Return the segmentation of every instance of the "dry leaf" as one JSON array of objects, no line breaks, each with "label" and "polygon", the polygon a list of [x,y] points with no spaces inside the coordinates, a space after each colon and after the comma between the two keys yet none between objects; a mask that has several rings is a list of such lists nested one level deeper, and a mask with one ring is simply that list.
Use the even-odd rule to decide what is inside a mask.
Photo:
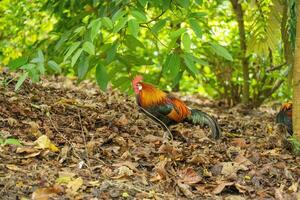
[{"label": "dry leaf", "polygon": [[35,123],[37,122],[35,122],[31,121],[27,123],[30,125],[30,133],[34,135],[36,137],[40,137],[42,134],[39,130],[40,127],[39,124]]},{"label": "dry leaf", "polygon": [[247,167],[251,165],[253,165],[253,164],[249,159],[244,156],[240,154],[234,159],[234,161],[235,163],[242,164]]},{"label": "dry leaf", "polygon": [[22,158],[30,158],[35,157],[39,155],[40,155],[41,151],[37,151],[39,152],[35,152],[27,155]]},{"label": "dry leaf", "polygon": [[161,137],[156,136],[149,134],[145,136],[144,139],[145,142],[153,143],[162,142],[163,140],[163,138]]},{"label": "dry leaf", "polygon": [[187,198],[192,199],[194,198],[194,195],[191,191],[191,189],[189,185],[178,182],[177,183],[178,186],[182,192]]},{"label": "dry leaf", "polygon": [[246,148],[248,146],[245,139],[243,138],[234,138],[232,142],[231,141],[231,145],[240,147],[241,148]]},{"label": "dry leaf", "polygon": [[22,146],[24,147],[19,147],[16,149],[16,153],[31,153],[38,152],[38,150],[34,148],[30,147],[28,147]]},{"label": "dry leaf", "polygon": [[43,135],[39,137],[35,142],[35,143],[37,146],[37,148],[42,149],[48,149],[54,152],[60,151],[59,150],[50,140],[46,135]]},{"label": "dry leaf", "polygon": [[168,159],[163,157],[161,157],[161,159],[156,165],[154,169],[154,170],[156,173],[156,174],[152,179],[151,177],[150,181],[159,181],[159,180],[167,178],[168,174],[165,168],[166,164],[168,163]]},{"label": "dry leaf", "polygon": [[189,163],[198,164],[196,165],[204,164],[208,164],[209,162],[209,158],[207,156],[200,154],[195,154],[197,155],[193,155],[192,158],[187,161]]},{"label": "dry leaf", "polygon": [[223,191],[226,186],[230,186],[234,184],[234,182],[221,182],[213,191],[214,194],[219,194]]},{"label": "dry leaf", "polygon": [[237,195],[232,195],[225,197],[224,200],[245,200],[245,197]]},{"label": "dry leaf", "polygon": [[75,175],[75,174],[71,172],[67,172],[66,171],[62,172],[59,172],[59,176],[56,180],[55,182],[59,184],[67,184],[72,180]]},{"label": "dry leaf", "polygon": [[178,181],[182,183],[189,184],[189,185],[197,183],[201,181],[202,180],[198,173],[193,170],[193,168],[189,167],[188,168],[181,170],[178,172],[179,177]]},{"label": "dry leaf", "polygon": [[92,187],[99,187],[100,185],[100,181],[96,180],[94,181],[89,181],[88,184]]},{"label": "dry leaf", "polygon": [[252,189],[249,187],[245,186],[238,183],[235,183],[235,186],[237,190],[241,193],[245,193],[247,190],[248,192]]},{"label": "dry leaf", "polygon": [[63,192],[64,191],[62,187],[57,185],[52,186],[54,187],[42,188],[40,188],[36,190],[32,193],[32,200],[47,200],[52,197],[53,197],[58,194]]},{"label": "dry leaf", "polygon": [[125,126],[129,123],[128,120],[124,114],[117,120],[117,124],[123,126]]},{"label": "dry leaf", "polygon": [[6,164],[8,165],[5,165],[7,169],[14,171],[17,171],[25,173],[28,172],[26,170],[22,169],[15,165],[11,164]]},{"label": "dry leaf", "polygon": [[212,186],[207,183],[203,184],[205,185],[199,185],[199,184],[195,187],[197,191],[201,193],[202,194],[206,194],[211,192],[211,188],[214,188]]},{"label": "dry leaf", "polygon": [[80,177],[76,179],[71,181],[67,184],[67,188],[66,192],[69,194],[74,195],[83,184],[83,179]]},{"label": "dry leaf", "polygon": [[276,200],[285,200],[284,196],[283,195],[283,191],[284,185],[282,184],[279,188],[275,188],[275,196]]},{"label": "dry leaf", "polygon": [[136,167],[139,165],[136,163],[134,163],[130,161],[125,161],[123,162],[114,164],[111,166],[117,167],[126,166],[130,168],[130,169],[134,171],[138,171],[138,169]]},{"label": "dry leaf", "polygon": [[242,164],[240,164],[233,162],[223,162],[222,165],[223,165],[221,173],[222,174],[226,176],[236,176],[236,173],[240,170],[248,170],[248,168]]},{"label": "dry leaf", "polygon": [[119,178],[128,177],[133,175],[133,171],[129,168],[126,166],[122,166],[116,169],[118,174],[116,177],[112,177],[117,179]]},{"label": "dry leaf", "polygon": [[288,192],[293,193],[293,192],[297,192],[298,187],[299,183],[299,179],[297,182],[293,182],[291,186],[288,188]]},{"label": "dry leaf", "polygon": [[18,124],[18,121],[15,119],[11,117],[9,117],[8,119],[7,117],[7,121],[9,125],[9,126],[13,127],[14,125]]},{"label": "dry leaf", "polygon": [[181,156],[182,156],[178,148],[177,148],[170,144],[162,144],[159,149],[158,151],[159,153],[163,153],[171,156],[176,159],[180,157]]},{"label": "dry leaf", "polygon": [[60,158],[59,162],[62,163],[67,159],[69,151],[70,151],[70,147],[67,145],[65,145],[61,150],[60,154]]}]

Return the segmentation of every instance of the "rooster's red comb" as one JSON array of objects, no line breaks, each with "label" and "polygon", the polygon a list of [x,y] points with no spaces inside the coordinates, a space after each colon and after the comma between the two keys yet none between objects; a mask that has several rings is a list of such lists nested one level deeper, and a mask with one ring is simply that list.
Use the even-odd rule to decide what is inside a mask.
[{"label": "rooster's red comb", "polygon": [[132,81],[133,85],[135,85],[143,80],[143,77],[141,75],[137,75]]}]

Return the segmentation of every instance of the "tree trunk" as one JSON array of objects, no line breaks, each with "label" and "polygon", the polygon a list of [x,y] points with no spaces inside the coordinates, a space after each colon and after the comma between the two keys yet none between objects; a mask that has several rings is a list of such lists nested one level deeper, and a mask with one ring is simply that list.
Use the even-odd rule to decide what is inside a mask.
[{"label": "tree trunk", "polygon": [[283,1],[282,17],[281,26],[281,35],[284,46],[284,55],[286,62],[288,66],[293,65],[294,59],[294,57],[292,53],[290,52],[294,51],[292,49],[291,43],[289,40],[289,35],[287,30],[288,16],[288,1]]},{"label": "tree trunk", "polygon": [[242,102],[245,104],[249,104],[249,65],[248,60],[246,56],[246,49],[247,51],[245,32],[245,28],[243,16],[243,12],[241,4],[237,1],[239,0],[231,0],[231,3],[233,7],[234,12],[235,12],[238,24],[239,29],[240,43],[241,52],[242,52],[241,58],[243,70],[243,80],[244,78],[243,87],[243,91]]},{"label": "tree trunk", "polygon": [[297,22],[296,37],[295,56],[293,70],[293,131],[295,136],[300,143],[300,0],[296,0],[297,12]]}]

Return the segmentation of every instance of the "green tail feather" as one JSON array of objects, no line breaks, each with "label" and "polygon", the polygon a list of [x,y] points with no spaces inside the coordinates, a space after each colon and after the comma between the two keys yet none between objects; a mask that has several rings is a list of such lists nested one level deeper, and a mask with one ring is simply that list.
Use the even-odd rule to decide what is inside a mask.
[{"label": "green tail feather", "polygon": [[276,123],[282,124],[286,126],[287,128],[288,133],[291,135],[293,135],[293,129],[291,116],[290,118],[285,111],[280,111],[276,116]]},{"label": "green tail feather", "polygon": [[206,125],[208,125],[212,131],[212,135],[214,139],[219,139],[221,136],[221,131],[219,126],[216,120],[214,119],[206,113],[196,109],[191,109],[191,114],[188,118],[187,121],[193,124]]}]

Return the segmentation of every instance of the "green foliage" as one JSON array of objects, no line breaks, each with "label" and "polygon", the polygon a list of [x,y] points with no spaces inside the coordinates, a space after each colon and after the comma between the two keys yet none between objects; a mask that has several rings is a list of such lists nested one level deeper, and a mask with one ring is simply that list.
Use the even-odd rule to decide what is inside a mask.
[{"label": "green foliage", "polygon": [[55,61],[51,60],[50,59],[47,63],[41,50],[38,50],[38,51],[35,57],[33,58],[28,62],[28,57],[20,57],[16,59],[10,61],[8,65],[9,69],[13,71],[21,71],[17,82],[15,86],[15,91],[17,91],[23,83],[28,77],[34,82],[38,82],[39,81],[41,76],[45,74],[46,70],[46,67],[51,71],[55,73],[59,73],[61,72],[61,68],[60,67]]},{"label": "green foliage", "polygon": [[281,31],[280,26],[281,20],[282,6],[279,0],[265,0],[263,1],[255,1],[254,7],[249,9],[250,13],[249,15],[250,19],[254,19],[252,24],[250,26],[249,30],[251,31],[250,36],[248,42],[248,53],[255,53],[267,56],[270,50],[275,51],[278,46],[278,38],[280,38]]},{"label": "green foliage", "polygon": [[0,145],[11,145],[22,146],[21,142],[17,139],[13,138],[6,138],[2,137],[1,132],[0,133]]},{"label": "green foliage", "polygon": [[294,135],[290,137],[289,136],[288,140],[290,143],[292,147],[293,153],[296,155],[300,155],[300,143]]},{"label": "green foliage", "polygon": [[[242,95],[243,75],[241,58],[243,54],[241,50],[239,38],[239,30],[236,17],[229,0],[224,1],[194,0],[167,0],[163,1],[153,0],[128,0],[96,1],[86,0],[78,1],[66,0],[19,1],[13,7],[9,0],[0,1],[0,21],[3,25],[0,29],[0,65],[7,65],[13,71],[19,72],[19,78],[15,87],[17,91],[24,81],[29,78],[34,82],[38,81],[44,74],[53,73],[68,75],[76,75],[79,82],[87,78],[94,78],[101,89],[105,91],[110,84],[124,91],[130,91],[130,82],[133,76],[140,74],[144,75],[146,80],[170,89],[179,83],[181,91],[197,92],[238,104]],[[242,4],[247,44],[247,60],[249,64],[250,88],[250,97],[253,104],[261,102],[272,94],[273,98],[288,98],[290,94],[290,88],[286,85],[277,89],[271,89],[280,81],[285,81],[287,68],[284,55],[285,45],[281,39],[282,26],[289,27],[290,42],[293,41],[295,29],[295,1],[260,0],[262,1],[238,1]],[[287,25],[282,25],[282,10],[283,6],[288,6],[289,12]]]},{"label": "green foliage", "polygon": [[221,56],[230,61],[233,61],[233,59],[231,55],[227,50],[226,48],[222,47],[222,46],[215,43],[210,43],[211,50],[218,55]]},{"label": "green foliage", "polygon": [[41,8],[45,2],[44,0],[34,0],[29,2],[26,0],[2,0],[0,3],[0,56],[0,62],[6,64],[12,59],[20,57],[32,52],[35,48],[39,47],[44,47],[42,43],[45,39],[51,41],[52,39],[48,37],[48,34],[53,28],[55,21],[54,17],[53,17],[43,10]]}]

